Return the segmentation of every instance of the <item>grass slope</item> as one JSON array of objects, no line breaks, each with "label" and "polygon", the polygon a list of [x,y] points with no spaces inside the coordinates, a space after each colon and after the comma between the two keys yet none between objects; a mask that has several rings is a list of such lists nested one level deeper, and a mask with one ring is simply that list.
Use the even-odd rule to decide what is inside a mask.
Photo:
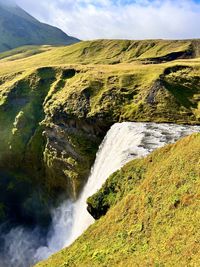
[{"label": "grass slope", "polygon": [[0,54],[0,60],[6,58],[10,58],[7,60],[12,61],[19,59],[28,57],[44,52],[52,49],[52,47],[48,45],[38,46],[34,46],[28,45],[30,46],[22,46],[18,48],[13,49],[8,51],[6,51]]},{"label": "grass slope", "polygon": [[[52,91],[53,97],[51,95],[51,113],[56,109],[64,109],[65,112],[80,117],[84,117],[83,110],[87,113],[87,117],[92,118],[100,113],[104,113],[104,116],[110,117],[112,121],[125,120],[167,121],[183,123],[198,123],[199,119],[199,102],[200,98],[199,86],[200,80],[199,76],[200,70],[200,63],[198,59],[185,59],[156,64],[143,64],[137,61],[133,63],[124,63],[113,65],[92,64],[86,65],[80,64],[69,64],[73,59],[65,59],[66,51],[71,51],[73,57],[73,50],[77,47],[85,45],[85,42],[64,48],[40,47],[34,48],[23,48],[10,52],[8,57],[4,54],[1,55],[7,58],[0,60],[0,83],[2,83],[0,90],[3,94],[4,90],[9,90],[9,80],[14,78],[16,79],[20,78],[20,74],[27,75],[33,72],[37,73],[37,69],[47,66],[58,70],[73,69],[75,73],[73,79],[57,78],[63,81],[63,85],[57,90]],[[75,110],[77,105],[82,106],[82,109]],[[34,53],[39,53],[36,55],[30,56]],[[84,97],[85,102],[81,101]]]},{"label": "grass slope", "polygon": [[199,228],[200,212],[199,204],[200,176],[200,163],[199,159],[200,151],[200,134],[195,134],[181,140],[175,144],[167,146],[152,153],[146,158],[132,161],[109,178],[105,195],[110,187],[109,198],[113,204],[105,216],[97,221],[76,241],[69,247],[52,256],[47,260],[36,265],[38,267],[56,267],[79,266],[83,267],[100,266],[128,266],[132,267],[137,266],[200,266],[200,260],[199,254],[200,244]]},{"label": "grass slope", "polygon": [[96,64],[104,64],[110,65],[122,63],[126,64],[131,63],[141,62],[145,64],[150,63],[159,63],[171,61],[177,59],[182,59],[195,58],[199,57],[199,50],[200,44],[199,40],[177,41],[157,40],[139,41],[117,40],[97,40],[95,41],[90,41],[80,42],[74,45],[63,47],[56,47],[52,50],[33,57],[12,62],[7,62],[11,60],[8,58],[0,62],[4,65],[0,72],[4,72],[18,69],[22,70],[36,66],[45,66],[65,64],[87,64],[91,65]]}]

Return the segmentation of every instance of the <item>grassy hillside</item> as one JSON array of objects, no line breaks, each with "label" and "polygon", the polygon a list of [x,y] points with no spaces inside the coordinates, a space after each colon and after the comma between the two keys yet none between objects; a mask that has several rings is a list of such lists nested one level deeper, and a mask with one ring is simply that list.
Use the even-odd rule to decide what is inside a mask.
[{"label": "grassy hillside", "polygon": [[[26,58],[22,50],[21,55],[22,60],[11,62],[7,62],[13,60],[13,57],[9,57],[0,62],[1,68],[0,73],[4,73],[12,71],[23,70],[29,68],[55,65],[68,64],[100,65],[104,64],[110,65],[122,63],[130,68],[135,64],[162,63],[180,59],[181,60],[188,59],[192,62],[199,57],[200,44],[200,40],[177,41],[155,40],[139,41],[117,40],[98,40],[96,41],[90,41],[80,42],[74,45],[63,47],[56,47],[46,52],[31,58]],[[14,51],[12,55],[16,52],[19,56],[19,51]],[[131,65],[127,64],[131,62]]]},{"label": "grassy hillside", "polygon": [[200,179],[199,165],[200,145],[200,134],[195,134],[185,138],[173,145],[169,145],[154,152],[146,158],[132,161],[119,171],[110,177],[106,184],[99,193],[100,200],[105,193],[105,201],[112,203],[111,207],[105,216],[100,219],[93,225],[76,241],[69,247],[54,255],[49,259],[36,265],[38,267],[88,266],[160,266],[200,266],[199,249],[200,249],[199,238],[199,222],[200,218],[199,201]]},{"label": "grassy hillside", "polygon": [[[2,207],[2,216],[0,215],[1,222],[16,210],[16,205],[13,206],[13,200],[19,192],[23,191],[17,205],[21,221],[28,217],[30,221],[43,221],[51,206],[58,200],[58,196],[62,195],[76,199],[87,178],[98,147],[109,127],[114,123],[120,121],[139,121],[172,122],[187,124],[200,124],[200,62],[198,57],[199,41],[137,41],[97,40],[99,41],[83,42],[67,47],[38,46],[24,47],[0,54],[0,176],[2,183],[0,202]],[[178,59],[171,58],[171,53],[183,53],[178,55]],[[192,48],[192,54],[187,54]]]},{"label": "grassy hillside", "polygon": [[61,45],[70,44],[74,43],[78,41],[77,39],[67,35],[59,29],[46,24],[41,23],[15,4],[7,3],[3,4],[1,1],[0,6],[0,37],[1,35],[0,44],[0,52],[8,50],[24,45],[42,45],[48,44]]},{"label": "grassy hillside", "polygon": [[20,47],[4,52],[0,53],[0,60],[4,59],[5,58],[10,58],[7,60],[12,61],[23,58],[29,57],[34,55],[39,54],[43,52],[51,50],[53,47],[48,45],[38,46],[34,46],[28,45],[30,46],[24,46]]}]

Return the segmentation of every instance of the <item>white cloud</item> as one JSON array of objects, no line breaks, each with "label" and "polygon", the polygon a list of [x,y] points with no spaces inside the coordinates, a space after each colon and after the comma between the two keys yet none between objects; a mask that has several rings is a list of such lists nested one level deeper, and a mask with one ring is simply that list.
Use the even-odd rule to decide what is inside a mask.
[{"label": "white cloud", "polygon": [[17,0],[18,4],[42,21],[62,28],[65,32],[81,39],[112,38],[144,39],[147,38],[170,38],[174,39],[189,38],[196,38],[200,37],[200,5],[191,0],[156,0],[152,1],[148,0],[136,0],[134,1],[116,0],[44,0],[36,1],[28,0]]}]

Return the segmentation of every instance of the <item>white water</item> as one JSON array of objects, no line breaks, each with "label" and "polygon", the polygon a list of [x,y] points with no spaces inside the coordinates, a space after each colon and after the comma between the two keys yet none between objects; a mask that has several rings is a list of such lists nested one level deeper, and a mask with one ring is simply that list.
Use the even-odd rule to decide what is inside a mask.
[{"label": "white water", "polygon": [[[100,147],[96,157],[96,159],[89,178],[79,199],[74,203],[68,201],[64,203],[58,208],[53,211],[52,216],[53,220],[51,229],[47,237],[47,242],[46,246],[39,247],[39,243],[35,246],[36,229],[34,232],[26,232],[21,228],[13,229],[6,237],[7,256],[12,255],[12,263],[8,264],[9,267],[27,267],[36,262],[49,256],[64,247],[69,245],[88,228],[88,226],[94,222],[93,218],[89,214],[86,209],[86,201],[88,197],[95,193],[103,184],[110,175],[132,159],[145,156],[155,149],[165,145],[165,144],[174,142],[180,138],[194,132],[200,131],[200,126],[182,126],[171,124],[137,123],[126,122],[114,124],[108,132]],[[23,258],[23,255],[32,260],[28,262],[27,260]],[[21,257],[21,260],[19,256],[19,250]],[[19,239],[21,242],[16,243]],[[38,236],[36,240],[40,240]],[[0,267],[2,267],[1,262],[0,263]]]}]

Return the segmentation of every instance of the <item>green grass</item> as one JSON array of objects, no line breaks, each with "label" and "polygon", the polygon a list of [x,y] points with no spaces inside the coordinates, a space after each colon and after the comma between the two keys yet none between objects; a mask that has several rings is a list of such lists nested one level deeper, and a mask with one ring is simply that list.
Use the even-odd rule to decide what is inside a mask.
[{"label": "green grass", "polygon": [[[0,67],[0,169],[11,171],[13,176],[20,177],[19,173],[31,179],[33,190],[39,190],[41,195],[45,200],[54,202],[61,193],[76,199],[88,176],[99,144],[112,124],[121,121],[139,121],[172,122],[187,124],[200,124],[200,62],[198,58],[199,41],[188,40],[184,41],[164,41],[160,40],[144,41],[97,40],[78,43],[67,47],[33,46],[23,47],[1,54]],[[172,54],[182,52],[185,58],[173,60],[167,57]],[[189,52],[192,48],[194,53],[189,60],[187,57]]]},{"label": "green grass", "polygon": [[[196,134],[185,138],[173,145],[169,145],[152,153],[146,158],[132,161],[109,178],[101,191],[97,194],[105,194],[105,202],[112,203],[106,215],[102,217],[86,230],[84,234],[68,248],[65,249],[54,255],[47,260],[36,265],[38,267],[44,267],[91,266],[197,266],[200,264],[199,253],[200,246],[199,241],[199,222],[200,218],[199,205],[200,174],[199,169],[200,139],[200,134]],[[104,202],[100,202],[98,207],[100,210]]]},{"label": "green grass", "polygon": [[24,58],[32,56],[52,49],[52,47],[48,45],[38,46],[33,46],[29,45],[31,46],[24,46],[7,51],[0,54],[0,60],[6,58],[7,58],[8,61],[13,61],[15,60]]},{"label": "green grass", "polygon": [[[1,60],[1,68],[0,73],[4,73],[7,71],[24,70],[29,68],[53,65],[70,64],[87,64],[91,65],[96,64],[112,64],[110,65],[121,63],[136,63],[136,61],[147,63],[152,62],[157,63],[169,61],[173,59],[186,58],[194,58],[199,56],[199,41],[187,40],[189,41],[178,41],[150,40],[146,41],[110,40],[98,40],[96,41],[87,41],[65,47],[56,47],[51,49],[43,53],[30,58],[26,58],[12,62],[7,62],[12,59],[12,57],[7,59]],[[17,55],[16,59],[20,58],[20,49],[9,52],[12,54],[16,53]],[[169,58],[171,54],[182,53],[177,55],[173,58]],[[24,57],[24,52],[22,48],[21,57]],[[36,48],[37,52],[41,48]],[[3,52],[2,57],[6,56]]]}]

